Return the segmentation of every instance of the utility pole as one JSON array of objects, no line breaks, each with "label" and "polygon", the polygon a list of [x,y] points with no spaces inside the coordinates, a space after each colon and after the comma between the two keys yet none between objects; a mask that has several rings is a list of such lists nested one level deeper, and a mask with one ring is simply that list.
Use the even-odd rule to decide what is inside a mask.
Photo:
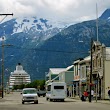
[{"label": "utility pole", "polygon": [[2,86],[2,99],[4,96],[4,37],[2,37],[2,76],[1,80],[2,78],[2,84],[1,82]]},{"label": "utility pole", "polygon": [[4,44],[4,37],[2,37],[2,66],[1,70],[2,74],[1,78],[2,82],[1,84],[2,88],[2,99],[4,96],[4,47],[7,46],[14,46],[10,44]]},{"label": "utility pole", "polygon": [[89,89],[90,94],[89,98],[89,102],[91,102],[91,92],[92,80],[92,49],[93,39],[91,37],[91,58],[90,71],[90,91]]},{"label": "utility pole", "polygon": [[96,23],[97,35],[97,41],[99,41],[98,32],[98,13],[97,2],[96,4]]},{"label": "utility pole", "polygon": [[[2,98],[4,98],[4,46],[11,46],[9,45],[4,45],[4,37],[2,37],[2,69],[1,70],[2,74],[1,78],[2,80],[1,84],[2,88]],[[0,23],[7,17],[9,15],[13,16],[13,14],[0,14],[0,16],[5,16],[5,18],[3,19],[2,19]]]}]

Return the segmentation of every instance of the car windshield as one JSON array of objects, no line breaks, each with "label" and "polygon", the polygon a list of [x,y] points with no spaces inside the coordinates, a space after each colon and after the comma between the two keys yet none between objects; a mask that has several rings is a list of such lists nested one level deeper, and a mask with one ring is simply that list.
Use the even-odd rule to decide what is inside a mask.
[{"label": "car windshield", "polygon": [[23,94],[33,94],[38,92],[35,90],[25,90],[24,89]]}]

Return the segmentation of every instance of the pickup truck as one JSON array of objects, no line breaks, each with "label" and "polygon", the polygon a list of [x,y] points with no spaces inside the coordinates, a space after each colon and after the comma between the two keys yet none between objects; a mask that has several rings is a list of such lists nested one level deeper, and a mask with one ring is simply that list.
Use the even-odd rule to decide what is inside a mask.
[{"label": "pickup truck", "polygon": [[37,90],[37,93],[39,97],[41,96],[45,97],[46,95],[46,91],[44,90]]}]

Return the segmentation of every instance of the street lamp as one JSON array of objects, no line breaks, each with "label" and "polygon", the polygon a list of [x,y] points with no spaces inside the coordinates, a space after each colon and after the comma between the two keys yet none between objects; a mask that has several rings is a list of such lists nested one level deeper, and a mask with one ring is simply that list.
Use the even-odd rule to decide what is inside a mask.
[{"label": "street lamp", "polygon": [[13,46],[9,44],[4,44],[4,37],[2,37],[2,46],[1,44],[2,48],[2,63],[1,74],[2,72],[1,81],[2,93],[2,99],[4,96],[4,47],[7,46]]}]

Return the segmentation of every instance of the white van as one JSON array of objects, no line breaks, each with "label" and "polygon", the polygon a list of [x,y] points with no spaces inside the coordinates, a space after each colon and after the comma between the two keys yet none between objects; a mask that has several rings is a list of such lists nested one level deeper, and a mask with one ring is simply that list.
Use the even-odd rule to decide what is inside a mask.
[{"label": "white van", "polygon": [[52,82],[48,84],[47,87],[46,100],[50,99],[49,100],[51,101],[58,100],[64,101],[64,100],[67,96],[67,92],[66,83],[64,82]]},{"label": "white van", "polygon": [[21,95],[22,93],[22,104],[24,104],[24,102],[35,102],[33,103],[38,104],[38,99],[37,90],[34,88],[25,88],[23,89]]}]

